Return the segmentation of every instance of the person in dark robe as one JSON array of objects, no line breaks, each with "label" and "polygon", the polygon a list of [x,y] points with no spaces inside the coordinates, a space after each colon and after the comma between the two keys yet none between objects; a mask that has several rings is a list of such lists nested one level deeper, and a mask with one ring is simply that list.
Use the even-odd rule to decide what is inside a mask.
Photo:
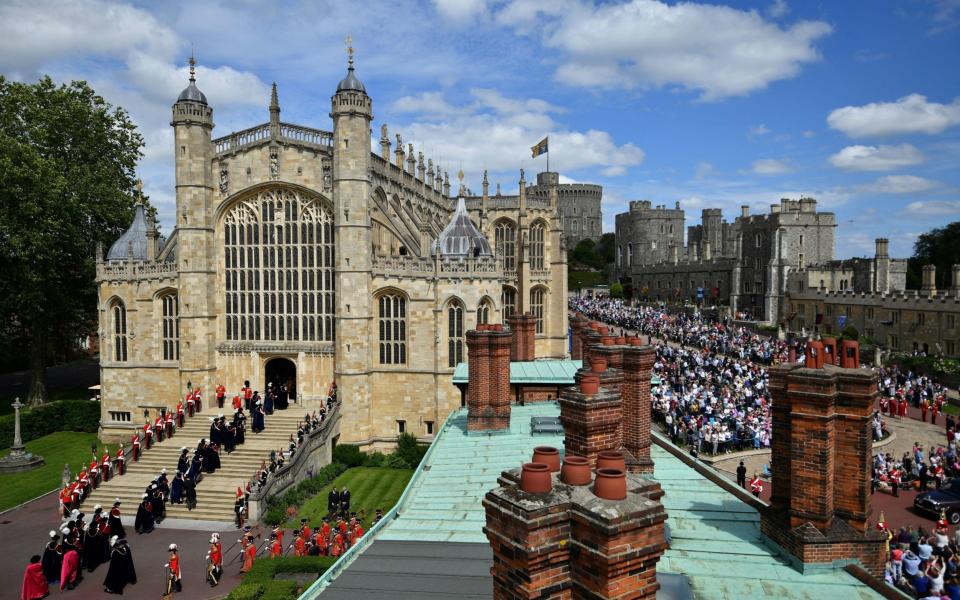
[{"label": "person in dark robe", "polygon": [[245,439],[246,417],[239,410],[234,417],[234,422],[236,429],[236,436],[235,445],[241,445],[244,443]]},{"label": "person in dark robe", "polygon": [[340,506],[342,514],[346,517],[350,512],[351,494],[348,488],[345,485],[340,492]]},{"label": "person in dark robe", "polygon": [[185,447],[181,447],[181,454],[178,460],[177,471],[185,473],[189,470],[190,462],[188,455],[188,449]]},{"label": "person in dark robe", "polygon": [[125,539],[119,539],[115,536],[110,539],[111,551],[107,574],[103,584],[105,592],[122,595],[126,585],[138,583],[131,552]]},{"label": "person in dark robe", "polygon": [[183,488],[183,494],[188,510],[191,510],[196,507],[197,500],[196,491],[196,481],[192,478],[188,477],[184,479]]},{"label": "person in dark robe", "polygon": [[153,507],[154,523],[160,523],[165,517],[165,500],[163,495],[154,483],[151,487],[151,502]]},{"label": "person in dark robe", "polygon": [[265,414],[272,415],[274,410],[275,402],[276,398],[276,394],[274,390],[271,385],[271,388],[267,390],[266,394],[265,394],[263,406]]},{"label": "person in dark robe", "polygon": [[108,522],[110,529],[110,533],[121,539],[125,538],[125,531],[121,519],[120,506],[121,502],[119,498],[116,498],[114,502],[108,518]]},{"label": "person in dark robe", "polygon": [[263,398],[260,396],[259,391],[254,391],[251,399],[250,404],[247,410],[252,413],[252,412],[258,404],[262,403]]},{"label": "person in dark robe", "polygon": [[59,581],[62,564],[62,548],[59,540],[60,536],[56,531],[50,530],[50,539],[45,546],[42,557],[42,570],[47,582],[54,583]]},{"label": "person in dark robe", "polygon": [[164,467],[159,475],[156,480],[157,488],[164,499],[168,498],[170,493],[169,482],[167,477],[167,473]]},{"label": "person in dark robe", "polygon": [[44,574],[41,558],[38,554],[31,557],[29,563],[24,572],[20,598],[23,600],[36,600],[44,598],[49,595],[49,586]]},{"label": "person in dark robe", "polygon": [[183,500],[182,496],[183,486],[183,473],[178,470],[171,484],[170,502],[174,504],[181,504]]},{"label": "person in dark robe", "polygon": [[193,480],[195,482],[199,481],[202,469],[202,456],[199,450],[195,452],[195,453],[191,461],[191,466],[187,473],[185,478]]},{"label": "person in dark robe", "polygon": [[276,409],[281,410],[286,410],[290,404],[288,404],[289,394],[288,389],[286,384],[281,385],[277,393]]},{"label": "person in dark robe", "polygon": [[149,533],[154,529],[155,525],[152,502],[148,493],[144,493],[135,518],[135,530],[139,533]]},{"label": "person in dark robe", "polygon": [[221,432],[219,419],[213,418],[211,423],[209,431],[209,435],[210,443],[219,443],[221,439]]},{"label": "person in dark robe", "polygon": [[340,493],[334,486],[328,494],[328,513],[335,514],[339,511],[340,507]]},{"label": "person in dark robe", "polygon": [[265,413],[262,401],[259,401],[254,407],[252,412],[253,418],[252,431],[257,434],[265,429],[264,422]]},{"label": "person in dark robe", "polygon": [[88,572],[93,572],[101,563],[105,554],[106,542],[100,534],[99,522],[101,509],[98,504],[95,512],[87,528],[87,535],[83,553],[83,568],[86,568]]},{"label": "person in dark robe", "polygon": [[219,444],[209,444],[206,450],[208,457],[208,462],[213,472],[222,467],[221,466]]}]

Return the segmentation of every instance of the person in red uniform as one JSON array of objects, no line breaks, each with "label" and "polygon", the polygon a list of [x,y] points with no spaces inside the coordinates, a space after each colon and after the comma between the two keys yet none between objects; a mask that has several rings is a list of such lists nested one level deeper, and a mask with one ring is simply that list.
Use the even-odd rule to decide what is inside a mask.
[{"label": "person in red uniform", "polygon": [[906,398],[900,397],[898,404],[899,418],[906,418],[907,414],[908,404]]},{"label": "person in red uniform", "polygon": [[117,452],[115,456],[116,466],[116,470],[115,474],[121,476],[125,474],[125,457],[123,444],[121,443],[118,448]]},{"label": "person in red uniform", "polygon": [[94,491],[96,489],[100,481],[99,474],[99,461],[96,456],[96,454],[94,454],[89,467],[90,482]]},{"label": "person in red uniform", "polygon": [[294,541],[294,555],[298,557],[305,556],[306,554],[306,543],[305,538],[302,531],[298,531],[297,535]]},{"label": "person in red uniform", "polygon": [[217,386],[215,391],[218,408],[222,409],[224,405],[226,389],[221,382]]},{"label": "person in red uniform", "polygon": [[101,464],[101,470],[103,481],[105,482],[109,481],[111,474],[111,466],[112,466],[110,453],[109,452],[107,446],[104,446],[104,453],[102,457]]},{"label": "person in red uniform", "polygon": [[759,498],[762,493],[763,489],[762,481],[759,476],[755,471],[754,476],[750,482],[750,489],[754,496]]},{"label": "person in red uniform", "polygon": [[196,412],[202,412],[202,395],[201,390],[198,386],[194,391],[194,395],[195,407]]},{"label": "person in red uniform", "polygon": [[921,405],[922,421],[926,422],[929,409],[929,404],[928,400],[924,399],[922,400]]},{"label": "person in red uniform", "polygon": [[141,444],[140,439],[139,432],[135,432],[132,436],[131,440],[132,450],[132,458],[135,463],[139,460],[141,451]]},{"label": "person in red uniform", "polygon": [[166,594],[170,594],[182,591],[182,576],[180,564],[180,558],[178,554],[178,548],[176,544],[170,544],[169,549],[169,555],[168,562],[164,565],[167,569],[168,575]]},{"label": "person in red uniform", "polygon": [[277,538],[282,546],[284,533],[279,525],[274,525],[271,532],[273,536]]},{"label": "person in red uniform", "polygon": [[938,415],[942,410],[942,397],[938,396],[934,401],[932,407],[932,411],[931,424],[936,424],[936,419]]},{"label": "person in red uniform", "polygon": [[179,428],[183,428],[185,420],[184,411],[183,401],[178,399],[178,403],[176,408],[177,416],[177,424]]},{"label": "person in red uniform", "polygon": [[242,406],[242,403],[240,395],[235,395],[233,399],[232,405],[234,410],[237,411],[241,410]]},{"label": "person in red uniform", "polygon": [[269,556],[271,559],[278,558],[282,556],[282,544],[276,535],[272,533],[270,537]]},{"label": "person in red uniform", "polygon": [[67,518],[69,515],[72,503],[71,485],[65,485],[59,496],[59,504],[60,512],[63,518]]},{"label": "person in red uniform", "polygon": [[899,489],[901,477],[900,472],[897,468],[893,467],[895,468],[891,469],[888,475],[889,481],[891,486],[891,490],[894,497],[899,497]]},{"label": "person in red uniform", "polygon": [[305,540],[310,538],[311,533],[311,529],[308,524],[307,519],[303,518],[301,520],[301,528],[300,532]]},{"label": "person in red uniform", "polygon": [[246,573],[252,568],[256,555],[257,548],[253,542],[252,535],[248,533],[246,537],[246,545],[243,551],[243,564],[241,569],[241,573]]},{"label": "person in red uniform", "polygon": [[29,563],[24,572],[23,581],[21,591],[20,600],[35,600],[43,598],[49,595],[49,587],[46,578],[43,573],[40,555],[33,555]]},{"label": "person in red uniform", "polygon": [[156,437],[156,441],[159,443],[163,441],[164,439],[165,422],[162,413],[156,417],[154,424],[154,429]]},{"label": "person in red uniform", "polygon": [[166,430],[166,434],[167,438],[173,437],[174,429],[174,418],[172,412],[167,412],[165,422]]},{"label": "person in red uniform", "polygon": [[149,419],[147,419],[143,427],[144,435],[145,443],[144,441],[145,450],[149,450],[152,445],[153,431]]},{"label": "person in red uniform", "polygon": [[208,561],[207,576],[207,580],[211,587],[215,587],[219,582],[223,572],[222,565],[223,554],[219,534],[215,533],[211,535],[210,546],[207,556]]},{"label": "person in red uniform", "polygon": [[245,410],[249,411],[252,409],[251,402],[253,395],[253,391],[250,386],[249,381],[244,381],[244,386],[240,389],[244,400],[244,404]]}]

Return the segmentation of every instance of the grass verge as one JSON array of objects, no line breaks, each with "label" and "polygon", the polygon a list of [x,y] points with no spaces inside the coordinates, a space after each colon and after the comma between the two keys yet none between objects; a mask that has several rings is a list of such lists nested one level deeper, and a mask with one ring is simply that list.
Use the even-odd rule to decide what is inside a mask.
[{"label": "grass verge", "polygon": [[413,473],[413,469],[401,469],[366,467],[356,467],[348,470],[299,507],[298,514],[286,522],[286,527],[298,527],[301,518],[307,518],[311,527],[318,526],[322,523],[322,518],[328,514],[327,507],[328,494],[333,487],[341,489],[345,486],[351,491],[351,511],[363,516],[362,522],[365,529],[368,529],[377,508],[387,511],[397,502]]},{"label": "grass verge", "polygon": [[[91,444],[97,443],[100,448],[96,433],[56,432],[26,443],[27,450],[44,458],[45,464],[37,469],[25,472],[0,475],[0,510],[5,510],[57,488],[60,486],[64,465],[69,463],[72,477],[78,472],[82,464],[89,462]],[[56,508],[56,502],[51,500],[51,512]]]}]

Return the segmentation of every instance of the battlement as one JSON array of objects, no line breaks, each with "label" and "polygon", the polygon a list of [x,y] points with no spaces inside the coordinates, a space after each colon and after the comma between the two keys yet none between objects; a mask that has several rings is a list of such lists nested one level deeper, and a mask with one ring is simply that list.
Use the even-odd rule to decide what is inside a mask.
[{"label": "battlement", "polygon": [[[242,151],[274,140],[270,123],[265,123],[212,140],[217,157]],[[333,145],[333,136],[332,132],[281,122],[275,141],[292,146],[309,148],[329,152]]]}]

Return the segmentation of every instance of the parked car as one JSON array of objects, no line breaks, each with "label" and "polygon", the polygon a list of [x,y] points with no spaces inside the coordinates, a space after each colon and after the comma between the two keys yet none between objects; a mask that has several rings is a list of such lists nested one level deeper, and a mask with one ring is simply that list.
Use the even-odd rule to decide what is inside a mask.
[{"label": "parked car", "polygon": [[960,478],[954,478],[945,483],[940,490],[919,493],[914,499],[914,507],[917,512],[931,517],[935,519],[939,519],[942,511],[945,511],[948,522],[954,525],[960,524]]}]

